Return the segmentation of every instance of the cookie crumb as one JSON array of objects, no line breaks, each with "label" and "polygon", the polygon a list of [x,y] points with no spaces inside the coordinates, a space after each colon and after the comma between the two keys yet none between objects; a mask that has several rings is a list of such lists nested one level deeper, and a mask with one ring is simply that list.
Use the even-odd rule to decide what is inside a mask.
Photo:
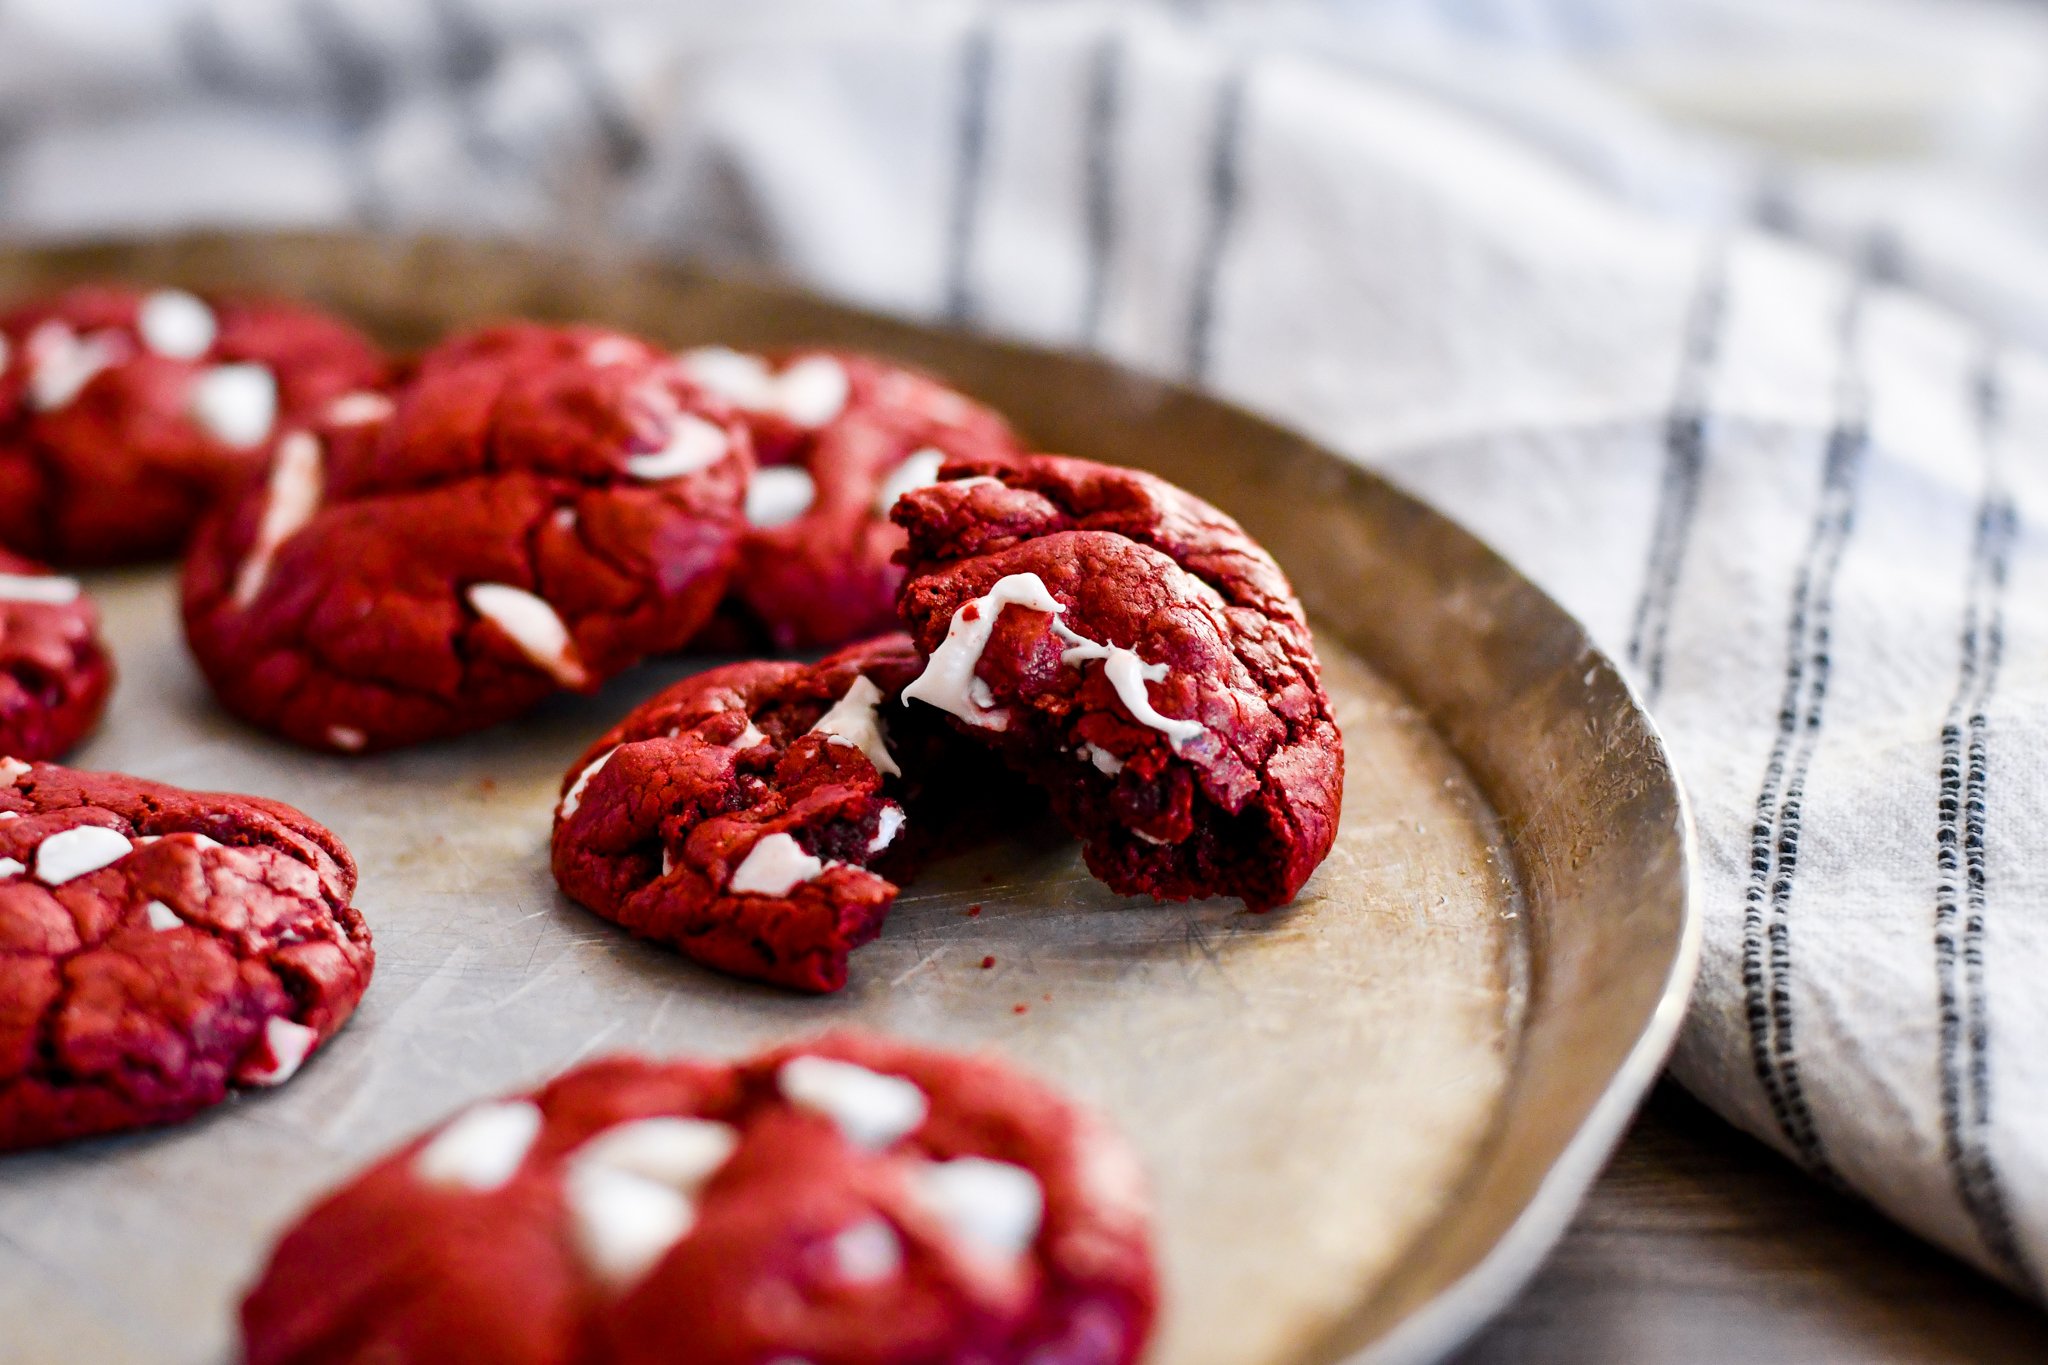
[{"label": "cookie crumb", "polygon": [[987,955],[982,959],[980,965],[983,970],[994,968],[997,959],[992,955]]}]

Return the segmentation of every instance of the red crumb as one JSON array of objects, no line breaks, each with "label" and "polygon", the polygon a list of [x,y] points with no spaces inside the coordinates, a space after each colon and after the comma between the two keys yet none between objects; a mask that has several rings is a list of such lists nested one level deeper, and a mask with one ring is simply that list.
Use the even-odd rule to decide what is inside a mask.
[{"label": "red crumb", "polygon": [[996,964],[996,958],[992,955],[988,955],[983,958],[980,965],[984,969],[990,969]]},{"label": "red crumb", "polygon": [[970,603],[961,609],[962,619],[972,622],[979,619],[980,613],[978,605],[974,603]]},{"label": "red crumb", "polygon": [[1028,1013],[1029,1008],[1028,1004],[1019,1002],[1013,1006],[1013,1013],[1020,1015]]},{"label": "red crumb", "polygon": [[478,780],[477,789],[480,795],[489,796],[496,794],[498,783],[494,778],[485,777]]},{"label": "red crumb", "polygon": [[970,918],[979,916],[983,910],[982,904],[975,904],[970,906],[964,911],[965,916]]}]

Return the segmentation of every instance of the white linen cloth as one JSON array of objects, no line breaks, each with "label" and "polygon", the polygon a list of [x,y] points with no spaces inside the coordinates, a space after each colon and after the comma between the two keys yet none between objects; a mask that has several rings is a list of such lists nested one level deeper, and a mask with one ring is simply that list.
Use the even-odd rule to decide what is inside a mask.
[{"label": "white linen cloth", "polygon": [[1492,541],[1584,618],[1650,697],[1696,801],[1704,866],[1705,965],[1675,1072],[1718,1111],[1932,1239],[2037,1296],[2048,1264],[2048,376],[2048,273],[2039,206],[2048,9],[1908,0],[1400,0],[1284,4],[972,3],[967,0],[756,0],[738,5],[506,0],[9,0],[0,6],[0,229],[15,236],[126,232],[199,224],[417,226],[616,240],[768,268],[862,304],[1077,348],[1201,384],[1295,425],[1422,493]]}]

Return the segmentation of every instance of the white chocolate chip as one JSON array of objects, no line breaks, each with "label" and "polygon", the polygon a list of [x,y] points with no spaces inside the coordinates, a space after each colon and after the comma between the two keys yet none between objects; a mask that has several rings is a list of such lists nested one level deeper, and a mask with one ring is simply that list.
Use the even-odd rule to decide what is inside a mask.
[{"label": "white chocolate chip", "polygon": [[339,427],[365,425],[385,420],[395,412],[395,405],[391,398],[383,394],[371,391],[356,391],[338,397],[331,402],[325,412],[325,419],[328,424]]},{"label": "white chocolate chip", "polygon": [[517,1172],[542,1128],[543,1117],[537,1106],[527,1101],[488,1102],[468,1109],[447,1124],[417,1151],[411,1166],[416,1177],[431,1185],[489,1193],[503,1187]]},{"label": "white chocolate chip", "polygon": [[972,685],[980,681],[973,673],[1003,609],[1012,604],[1056,615],[1065,610],[1036,573],[1020,573],[998,580],[984,595],[962,605],[954,612],[946,637],[930,657],[923,672],[901,693],[904,704],[918,699],[981,728],[1000,730],[1007,728],[1008,712],[990,708],[992,699],[984,683],[978,696]]},{"label": "white chocolate chip", "polygon": [[622,336],[603,336],[593,341],[586,347],[584,359],[586,364],[596,368],[602,368],[628,363],[640,357],[644,352],[643,346],[630,338]]},{"label": "white chocolate chip", "polygon": [[755,724],[750,717],[747,722],[746,728],[725,746],[735,750],[744,750],[749,749],[765,741],[767,737]]},{"label": "white chocolate chip", "polygon": [[1088,640],[1055,621],[1054,632],[1071,646],[1062,653],[1062,662],[1073,667],[1094,659],[1104,660],[1105,675],[1113,686],[1119,699],[1135,720],[1166,735],[1174,751],[1178,754],[1187,741],[1204,733],[1205,727],[1197,721],[1166,717],[1152,706],[1144,684],[1163,681],[1170,675],[1164,663],[1148,665],[1132,650]]},{"label": "white chocolate chip", "polygon": [[687,376],[695,383],[740,408],[754,412],[778,414],[797,425],[810,428],[822,426],[841,414],[850,395],[851,382],[843,366],[830,356],[814,355],[798,360],[777,376],[762,358],[721,347],[704,347],[685,352],[677,358]]},{"label": "white chocolate chip", "polygon": [[65,324],[53,320],[37,325],[25,343],[30,370],[27,389],[30,406],[39,411],[56,411],[69,405],[96,376],[127,358],[127,344],[116,334],[94,334],[81,337]]},{"label": "white chocolate chip", "polygon": [[627,472],[637,478],[650,481],[667,479],[694,473],[707,468],[724,458],[730,448],[730,439],[723,428],[693,414],[683,413],[676,416],[672,425],[668,445],[657,451],[629,456],[625,462]]},{"label": "white chocolate chip", "polygon": [[278,550],[312,519],[319,506],[325,484],[321,445],[310,433],[295,430],[281,441],[269,466],[265,503],[248,556],[239,567],[231,596],[237,606],[245,608],[255,601],[264,586]]},{"label": "white chocolate chip", "polygon": [[32,771],[31,765],[10,756],[0,758],[0,777],[4,777],[7,786],[12,787],[20,777],[27,775]]},{"label": "white chocolate chip", "polygon": [[72,603],[80,596],[81,586],[77,580],[56,575],[0,573],[0,601],[8,601],[57,605]]},{"label": "white chocolate chip", "polygon": [[845,1227],[832,1238],[830,1248],[838,1278],[844,1282],[857,1285],[876,1283],[894,1277],[903,1265],[903,1248],[898,1234],[888,1222],[877,1216],[869,1216]]},{"label": "white chocolate chip", "polygon": [[324,736],[333,747],[344,752],[360,752],[368,742],[367,733],[358,728],[336,724],[328,727]]},{"label": "white chocolate chip", "polygon": [[581,796],[589,783],[616,753],[617,745],[597,757],[581,771],[561,800],[559,813],[563,820],[573,816],[579,808]]},{"label": "white chocolate chip", "polygon": [[912,1171],[911,1192],[923,1208],[947,1226],[954,1236],[987,1252],[1007,1257],[1019,1256],[1035,1241],[1043,1221],[1044,1195],[1039,1180],[1029,1171],[1013,1164],[976,1157],[963,1157],[948,1161],[928,1163]]},{"label": "white chocolate chip", "polygon": [[1084,742],[1078,752],[1100,771],[1109,775],[1114,775],[1120,772],[1124,765],[1122,760],[1109,751],[1090,742]]},{"label": "white chocolate chip", "polygon": [[833,420],[842,412],[850,395],[850,380],[843,366],[830,356],[808,356],[789,366],[777,379],[778,407],[783,415],[799,426],[817,428]]},{"label": "white chocolate chip", "polygon": [[749,523],[758,529],[772,529],[792,523],[810,509],[816,498],[816,484],[810,473],[801,466],[788,464],[765,467],[756,471],[749,482],[745,504],[745,514]]},{"label": "white chocolate chip", "polygon": [[881,808],[878,820],[877,831],[867,846],[866,853],[875,854],[887,848],[893,841],[905,822],[905,814],[902,808],[892,803]]},{"label": "white chocolate chip", "polygon": [[212,347],[218,335],[218,325],[214,313],[202,300],[187,291],[169,289],[152,292],[142,300],[137,313],[137,329],[145,345],[158,355],[177,360],[197,360]]},{"label": "white chocolate chip", "polygon": [[117,831],[96,825],[80,825],[50,835],[35,849],[35,872],[38,879],[51,886],[59,885],[114,864],[129,854],[133,846],[128,838]]},{"label": "white chocolate chip", "polygon": [[12,857],[0,857],[0,877],[13,877],[23,875],[27,870],[24,864]]},{"label": "white chocolate chip", "polygon": [[150,899],[144,907],[147,921],[152,929],[160,932],[180,928],[184,922],[170,906],[160,900]]},{"label": "white chocolate chip", "polygon": [[317,1030],[282,1016],[273,1016],[265,1022],[264,1039],[272,1060],[271,1064],[266,1070],[242,1074],[242,1083],[260,1086],[276,1086],[288,1081],[302,1066],[318,1039]]},{"label": "white chocolate chip", "polygon": [[578,517],[577,508],[566,506],[558,508],[551,514],[550,521],[555,528],[564,532],[572,531],[578,523]]},{"label": "white chocolate chip", "polygon": [[195,420],[223,443],[240,449],[258,446],[270,436],[279,410],[276,377],[263,364],[235,363],[210,367],[197,375],[188,398],[188,409]]},{"label": "white chocolate chip", "polygon": [[860,748],[879,773],[900,776],[901,771],[888,750],[878,714],[882,693],[876,684],[864,675],[859,675],[834,705],[812,728],[811,732],[828,735],[828,742]]},{"label": "white chocolate chip", "polygon": [[686,375],[699,386],[736,406],[750,410],[765,410],[775,405],[777,393],[774,377],[766,362],[759,357],[718,346],[709,346],[686,351],[677,358]]},{"label": "white chocolate chip", "polygon": [[595,1277],[617,1293],[641,1279],[695,1224],[694,1194],[729,1160],[740,1139],[731,1125],[697,1118],[657,1116],[618,1124],[595,1135],[570,1155],[564,1186],[576,1248]]},{"label": "white chocolate chip", "polygon": [[571,1161],[593,1162],[692,1194],[724,1166],[738,1146],[739,1134],[730,1124],[692,1117],[659,1116],[619,1123],[596,1134],[573,1152]]},{"label": "white chocolate chip", "polygon": [[851,1063],[806,1054],[786,1061],[778,1071],[778,1088],[793,1105],[831,1119],[851,1143],[872,1150],[884,1149],[920,1127],[929,1112],[929,1100],[922,1089],[904,1077],[879,1073]]},{"label": "white chocolate chip", "polygon": [[895,503],[905,494],[938,481],[939,470],[945,459],[944,453],[926,446],[910,454],[888,474],[878,487],[873,506],[876,517],[887,519]]},{"label": "white chocolate chip", "polygon": [[468,588],[467,597],[473,608],[510,638],[530,660],[566,687],[579,687],[588,680],[588,675],[574,656],[573,643],[567,626],[549,603],[537,595],[509,585],[494,583],[477,583]]},{"label": "white chocolate chip", "polygon": [[564,1194],[570,1211],[572,1235],[577,1250],[592,1275],[614,1293],[623,1292],[647,1274],[689,1232],[695,1221],[694,1205],[686,1196],[667,1185],[596,1163],[570,1163],[564,1182]]},{"label": "white chocolate chip", "polygon": [[791,835],[777,832],[769,834],[756,842],[733,872],[728,885],[729,894],[756,894],[782,897],[796,886],[819,875],[827,865],[804,850]]}]

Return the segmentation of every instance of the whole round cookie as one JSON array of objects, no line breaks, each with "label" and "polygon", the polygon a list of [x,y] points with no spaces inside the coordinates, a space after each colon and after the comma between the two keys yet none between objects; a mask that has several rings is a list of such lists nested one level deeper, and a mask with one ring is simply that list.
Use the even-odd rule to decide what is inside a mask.
[{"label": "whole round cookie", "polygon": [[1079,838],[1090,870],[1114,890],[1171,899],[1228,895],[1262,911],[1290,900],[1333,845],[1341,801],[1343,753],[1303,610],[1275,562],[1229,518],[1196,497],[1146,473],[1063,457],[1036,456],[1020,461],[950,463],[942,480],[905,495],[893,512],[909,536],[899,614],[928,663],[901,698],[946,712],[959,730],[999,753],[1048,797],[1063,822]]},{"label": "whole round cookie", "polygon": [[732,1065],[619,1057],[583,1065],[531,1095],[473,1105],[319,1202],[281,1241],[241,1310],[245,1365],[434,1365],[461,1360],[510,1365],[770,1365],[1128,1365],[1146,1345],[1158,1294],[1143,1178],[1127,1147],[1091,1115],[999,1062],[843,1033]]},{"label": "whole round cookie", "polygon": [[119,286],[86,286],[23,306],[0,318],[0,544],[45,559],[69,563],[118,563],[166,557],[183,548],[197,519],[263,466],[277,432],[310,420],[337,399],[383,385],[387,363],[371,342],[337,319],[300,305],[262,298],[203,298],[178,290],[139,291]]},{"label": "whole round cookie", "polygon": [[97,610],[76,579],[55,575],[40,565],[0,549],[0,752],[24,759],[50,759],[67,752],[96,726],[113,682],[114,669],[99,635]]},{"label": "whole round cookie", "polygon": [[188,643],[223,704],[247,721],[300,743],[341,752],[369,752],[480,729],[518,715],[559,690],[586,691],[648,656],[677,650],[701,628],[723,592],[742,525],[741,506],[750,461],[748,437],[727,408],[698,394],[672,358],[618,332],[512,323],[453,338],[426,354],[390,399],[342,404],[310,428],[286,434],[265,477],[202,526],[184,570],[184,612]]},{"label": "whole round cookie", "polygon": [[369,931],[350,901],[357,877],[353,861],[334,835],[287,805],[251,797],[194,792],[138,779],[0,758],[0,1014],[0,1151],[179,1121],[225,1099],[230,1087],[281,1085],[349,1018],[368,981],[374,960]]},{"label": "whole round cookie", "polygon": [[679,360],[694,382],[734,405],[750,428],[758,464],[747,494],[748,529],[725,605],[698,647],[732,652],[761,647],[782,651],[830,647],[895,628],[894,600],[903,572],[891,561],[904,540],[888,516],[899,494],[934,479],[942,462],[954,458],[992,459],[1023,453],[1003,417],[922,374],[867,355],[832,350],[796,350],[760,357],[716,347],[686,351]]},{"label": "whole round cookie", "polygon": [[553,872],[565,892],[584,907],[718,970],[803,990],[832,992],[846,984],[849,953],[876,936],[898,889],[882,872],[903,873],[932,842],[932,830],[948,826],[964,786],[983,785],[987,802],[1004,801],[1002,785],[978,782],[988,760],[951,734],[935,715],[905,714],[888,706],[922,665],[907,639],[898,633],[843,650],[815,664],[775,661],[732,664],[685,679],[647,701],[583,753],[565,776],[553,836]]}]

